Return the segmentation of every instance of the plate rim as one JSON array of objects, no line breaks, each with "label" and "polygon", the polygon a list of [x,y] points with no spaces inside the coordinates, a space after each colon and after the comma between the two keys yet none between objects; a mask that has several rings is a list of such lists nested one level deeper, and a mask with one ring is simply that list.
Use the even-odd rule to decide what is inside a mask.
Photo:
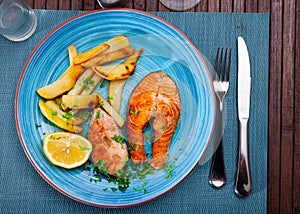
[{"label": "plate rim", "polygon": [[101,9],[86,11],[71,17],[57,25],[41,39],[31,52],[26,61],[23,67],[17,84],[15,100],[14,106],[14,110],[16,126],[18,137],[24,151],[31,164],[42,178],[55,189],[59,192],[63,194],[76,201],[89,205],[98,207],[113,208],[131,207],[134,206],[152,201],[168,193],[174,189],[178,186],[194,171],[198,164],[202,159],[204,154],[208,148],[211,142],[213,135],[213,131],[215,127],[216,115],[216,97],[214,92],[213,94],[213,101],[214,105],[212,127],[209,135],[208,140],[199,158],[197,163],[190,169],[188,173],[184,176],[172,187],[166,190],[162,193],[149,199],[138,202],[133,203],[129,203],[121,205],[110,205],[92,202],[76,197],[64,190],[60,188],[53,182],[45,176],[43,172],[39,168],[35,161],[29,152],[26,145],[21,132],[20,127],[18,116],[18,108],[19,92],[22,81],[27,67],[31,60],[33,56],[36,52],[51,35],[56,31],[68,23],[76,19],[90,14],[97,13],[105,11],[119,11],[132,12],[149,16],[165,24],[174,30],[182,36],[191,46],[195,52],[200,58],[209,79],[211,85],[213,90],[213,83],[211,74],[208,71],[210,70],[204,58],[198,49],[190,39],[177,27],[171,23],[155,14],[148,12],[135,9],[127,8],[104,8],[106,9]]}]

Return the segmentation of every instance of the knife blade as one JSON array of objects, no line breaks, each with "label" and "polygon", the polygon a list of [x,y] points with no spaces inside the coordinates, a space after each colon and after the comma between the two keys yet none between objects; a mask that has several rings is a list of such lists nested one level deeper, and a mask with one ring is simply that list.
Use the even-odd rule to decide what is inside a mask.
[{"label": "knife blade", "polygon": [[242,197],[246,197],[251,194],[252,188],[252,183],[251,179],[249,159],[248,152],[248,124],[250,109],[251,82],[251,75],[250,62],[248,50],[246,43],[242,37],[238,37],[237,41],[238,45],[238,85],[237,89],[238,107],[239,131],[239,154],[235,185],[235,192],[238,196]]}]

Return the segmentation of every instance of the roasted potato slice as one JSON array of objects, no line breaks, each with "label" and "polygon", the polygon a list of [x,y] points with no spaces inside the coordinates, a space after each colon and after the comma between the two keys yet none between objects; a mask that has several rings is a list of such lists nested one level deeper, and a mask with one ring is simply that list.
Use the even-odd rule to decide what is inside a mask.
[{"label": "roasted potato slice", "polygon": [[86,86],[84,90],[82,90],[81,95],[86,95],[91,94],[100,82],[101,82],[102,78],[93,71],[93,75],[90,79],[90,83],[91,82],[94,84],[89,84],[87,88]]},{"label": "roasted potato slice", "polygon": [[62,101],[61,105],[63,110],[78,109],[92,109],[98,106],[99,101],[98,100],[98,96],[94,94],[90,95],[63,95],[62,97]]},{"label": "roasted potato slice", "polygon": [[103,78],[107,79],[108,80],[116,80],[130,78],[128,77],[132,76],[135,70],[137,61],[144,49],[142,47],[142,49],[135,51],[128,59],[127,58],[123,64],[112,65],[102,66],[93,66],[92,69],[99,75]]},{"label": "roasted potato slice", "polygon": [[123,126],[125,121],[124,120],[121,116],[109,103],[109,102],[98,93],[96,92],[97,93],[93,93],[96,94],[98,96],[99,102],[99,106],[103,108],[114,120],[119,127],[121,127]]},{"label": "roasted potato slice", "polygon": [[83,53],[79,53],[78,55],[73,58],[73,61],[74,65],[78,65],[89,60],[99,54],[104,52],[109,49],[109,45],[105,43],[103,43],[95,47],[90,49],[87,51]]},{"label": "roasted potato slice", "polygon": [[94,81],[90,78],[94,75],[94,71],[91,69],[87,69],[82,72],[82,73],[79,77],[75,84],[75,85],[68,93],[68,95],[79,95],[84,90],[88,90],[89,88],[94,86]]},{"label": "roasted potato slice", "polygon": [[40,110],[45,117],[51,122],[63,129],[74,133],[78,133],[83,131],[83,128],[79,126],[74,125],[71,123],[67,122],[54,110],[50,108],[41,100],[39,102],[39,106]]},{"label": "roasted potato slice", "polygon": [[94,66],[100,65],[117,60],[132,55],[134,51],[134,47],[130,46],[131,47],[127,47],[120,49],[116,50],[112,52],[107,53],[98,55],[84,63],[82,63],[82,66],[88,68]]},{"label": "roasted potato slice", "polygon": [[[73,58],[77,55],[77,51],[76,46],[72,45],[70,46],[68,46],[69,60],[70,64],[69,69],[73,64]],[[68,69],[57,79],[60,79],[64,77],[68,72],[67,73]]]},{"label": "roasted potato slice", "polygon": [[109,45],[109,49],[106,51],[104,52],[107,53],[112,52],[129,46],[130,45],[130,41],[129,40],[126,36],[122,35],[118,35],[120,36],[117,36],[105,42],[105,43]]},{"label": "roasted potato slice", "polygon": [[70,45],[69,47],[68,45],[69,60],[70,66],[74,64],[73,61],[73,59],[76,55],[77,57],[77,50],[75,45]]},{"label": "roasted potato slice", "polygon": [[118,112],[120,111],[121,105],[121,101],[123,89],[126,82],[126,79],[121,79],[123,80],[115,80],[110,82],[108,92],[109,101],[113,108]]},{"label": "roasted potato slice", "polygon": [[84,123],[86,121],[81,118],[74,116],[74,113],[72,111],[66,112],[63,111],[59,105],[54,102],[56,101],[50,100],[45,102],[46,106],[56,112],[57,112],[57,116],[58,116],[63,119],[66,123],[70,123],[74,125],[79,125]]},{"label": "roasted potato slice", "polygon": [[37,93],[42,97],[46,99],[52,99],[68,91],[75,85],[76,81],[78,78],[83,69],[82,66],[78,65],[76,66],[70,66],[67,70],[65,75],[64,76],[53,83],[45,86],[37,90]]}]

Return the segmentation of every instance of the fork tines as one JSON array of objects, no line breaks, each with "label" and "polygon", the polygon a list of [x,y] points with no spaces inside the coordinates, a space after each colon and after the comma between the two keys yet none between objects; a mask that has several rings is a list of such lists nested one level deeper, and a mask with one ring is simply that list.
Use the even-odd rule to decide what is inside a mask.
[{"label": "fork tines", "polygon": [[[217,80],[217,79],[221,81],[229,81],[230,67],[231,62],[231,58],[232,48],[225,48],[221,47],[223,48],[218,48],[217,53],[214,69],[214,79]],[[224,52],[224,48],[225,50],[225,55],[223,58]]]}]

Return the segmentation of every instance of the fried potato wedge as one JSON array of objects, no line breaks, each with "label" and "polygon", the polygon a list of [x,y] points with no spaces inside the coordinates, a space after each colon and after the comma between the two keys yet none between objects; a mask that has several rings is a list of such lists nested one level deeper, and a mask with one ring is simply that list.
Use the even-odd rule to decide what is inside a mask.
[{"label": "fried potato wedge", "polygon": [[98,55],[84,63],[80,64],[84,67],[88,68],[94,66],[100,65],[117,60],[132,55],[134,51],[134,47],[130,46],[128,47],[123,48],[107,53]]},{"label": "fried potato wedge", "polygon": [[90,78],[94,75],[94,71],[91,69],[87,69],[83,71],[77,80],[74,86],[68,93],[68,95],[79,95],[84,90],[88,90],[89,88],[94,86],[94,81]]},{"label": "fried potato wedge", "polygon": [[71,123],[65,121],[61,116],[56,113],[58,112],[50,108],[41,100],[39,102],[39,107],[41,112],[49,121],[53,123],[59,127],[63,129],[74,133],[78,133],[83,131],[83,128],[79,126],[74,125]]},{"label": "fried potato wedge", "polygon": [[56,112],[57,112],[57,116],[61,118],[67,123],[71,123],[73,125],[80,125],[84,123],[86,121],[81,118],[74,116],[74,113],[72,111],[66,112],[63,111],[59,105],[54,102],[56,101],[50,100],[48,101],[46,101],[45,104],[46,106]]},{"label": "fried potato wedge", "polygon": [[94,84],[89,84],[88,88],[87,86],[83,91],[82,89],[81,95],[86,95],[91,94],[101,81],[103,79],[93,71],[93,75],[90,79],[90,82]]},{"label": "fried potato wedge", "polygon": [[69,47],[68,45],[69,60],[70,66],[74,64],[73,61],[73,59],[76,55],[77,57],[77,50],[75,45],[70,45]]},{"label": "fried potato wedge", "polygon": [[90,49],[87,51],[83,53],[79,53],[78,55],[73,58],[73,61],[74,65],[78,65],[89,60],[99,54],[104,52],[109,49],[110,46],[108,44],[104,43],[101,44],[95,47]]},{"label": "fried potato wedge", "polygon": [[[68,45],[69,60],[70,64],[69,69],[73,64],[73,58],[77,55],[77,51],[76,46],[72,45],[70,45],[69,47]],[[60,79],[64,77],[68,72],[67,73],[68,69],[57,79]]]},{"label": "fried potato wedge", "polygon": [[98,97],[96,94],[91,94],[93,95],[63,95],[62,97],[62,101],[61,105],[63,110],[80,109],[92,109],[96,107],[97,107],[99,102]]},{"label": "fried potato wedge", "polygon": [[97,93],[93,93],[96,94],[98,96],[99,102],[99,106],[101,106],[114,120],[119,127],[121,127],[123,126],[125,121],[124,120],[121,116],[109,103],[109,102],[98,93],[96,92]]},{"label": "fried potato wedge", "polygon": [[112,52],[129,46],[130,45],[130,41],[129,40],[126,36],[122,35],[118,35],[120,36],[117,36],[105,42],[105,43],[109,45],[109,49],[106,51],[104,52],[107,53]]},{"label": "fried potato wedge", "polygon": [[78,65],[79,66],[70,66],[67,70],[65,75],[64,76],[53,83],[45,86],[37,90],[37,93],[42,97],[46,99],[52,99],[68,91],[75,85],[76,81],[81,73],[83,69],[82,66]]},{"label": "fried potato wedge", "polygon": [[127,59],[125,61],[123,64],[112,65],[102,66],[93,66],[92,69],[100,76],[108,80],[113,80],[126,79],[133,75],[134,71],[135,71],[136,65],[138,59],[142,53],[144,49],[143,48],[136,51]]},{"label": "fried potato wedge", "polygon": [[126,82],[126,79],[121,79],[123,80],[115,80],[110,82],[108,92],[109,101],[113,108],[118,112],[120,111],[121,105],[122,94],[124,86]]}]

